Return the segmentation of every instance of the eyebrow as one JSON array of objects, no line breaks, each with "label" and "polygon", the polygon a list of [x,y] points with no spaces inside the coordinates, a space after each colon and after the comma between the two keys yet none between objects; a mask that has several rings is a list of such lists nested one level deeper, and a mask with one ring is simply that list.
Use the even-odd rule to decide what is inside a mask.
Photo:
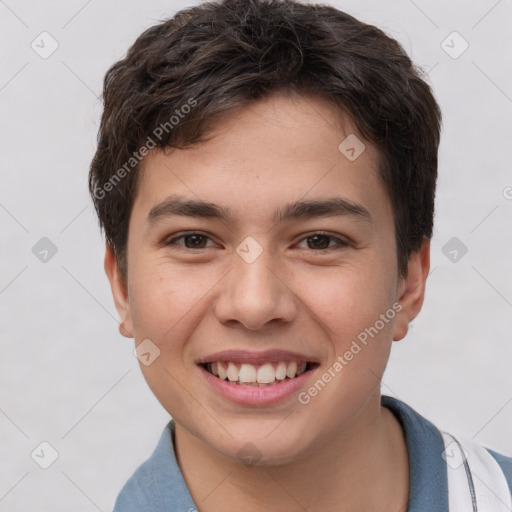
[{"label": "eyebrow", "polygon": [[[336,216],[341,217],[352,216],[372,224],[373,220],[368,209],[362,205],[340,197],[323,199],[303,200],[290,203],[275,211],[272,218],[273,223],[278,224],[288,220],[298,220],[311,218]],[[224,208],[218,205],[200,200],[183,198],[179,196],[172,196],[150,209],[147,220],[150,225],[156,224],[159,220],[173,216],[185,216],[199,218],[209,218],[218,219],[227,223],[231,223],[235,220],[229,208]]]}]

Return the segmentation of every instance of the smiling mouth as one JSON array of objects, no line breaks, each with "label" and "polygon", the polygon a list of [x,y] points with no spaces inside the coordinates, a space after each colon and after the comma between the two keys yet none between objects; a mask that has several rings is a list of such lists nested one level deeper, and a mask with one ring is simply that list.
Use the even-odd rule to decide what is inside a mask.
[{"label": "smiling mouth", "polygon": [[211,374],[223,381],[237,385],[257,387],[267,387],[277,385],[288,380],[292,380],[309,371],[319,366],[318,363],[308,362],[285,361],[277,362],[269,362],[257,365],[246,363],[239,363],[224,361],[215,361],[201,364],[202,367]]}]

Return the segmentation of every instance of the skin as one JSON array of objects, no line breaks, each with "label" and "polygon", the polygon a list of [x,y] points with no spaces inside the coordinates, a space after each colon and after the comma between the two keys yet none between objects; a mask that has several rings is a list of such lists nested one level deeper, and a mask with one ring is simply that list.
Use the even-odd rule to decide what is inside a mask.
[{"label": "skin", "polygon": [[[377,174],[378,152],[370,143],[356,161],[350,161],[337,148],[349,133],[357,133],[347,118],[341,130],[332,107],[322,99],[274,94],[219,122],[211,140],[188,150],[154,151],[147,156],[129,223],[127,283],[122,279],[112,252],[107,246],[105,268],[120,317],[120,332],[138,343],[149,338],[161,352],[152,364],[140,367],[152,391],[176,422],[176,449],[179,465],[195,502],[201,511],[356,511],[407,510],[409,487],[409,461],[403,432],[393,413],[380,405],[380,384],[393,342],[405,337],[409,323],[421,309],[429,266],[429,240],[410,257],[407,278],[398,278],[392,205]],[[320,363],[306,390],[348,349],[359,333],[371,326],[397,302],[402,308],[306,406],[299,403],[296,396],[274,405],[254,407],[236,404],[216,394],[196,366],[197,359],[223,349],[259,351],[274,348],[304,353]],[[323,199],[339,196],[366,207],[374,222],[351,216],[293,220],[277,225],[270,220],[274,210],[298,199]],[[172,216],[150,226],[147,220],[149,210],[172,194],[207,201],[231,209],[236,221],[229,225],[220,220]],[[264,252],[249,264],[235,250],[248,235],[256,239]],[[199,231],[205,236],[198,250],[188,238],[173,246],[164,242],[184,231]],[[248,468],[236,454],[248,442],[258,449],[258,464]],[[320,239],[329,249],[321,253],[310,237],[320,230],[349,243],[338,247],[336,239]]]}]

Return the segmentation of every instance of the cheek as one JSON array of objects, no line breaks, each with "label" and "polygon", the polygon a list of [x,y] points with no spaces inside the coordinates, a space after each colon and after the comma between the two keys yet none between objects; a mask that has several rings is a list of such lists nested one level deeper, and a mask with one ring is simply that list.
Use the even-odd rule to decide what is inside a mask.
[{"label": "cheek", "polygon": [[147,338],[157,347],[158,355],[150,365],[139,364],[148,385],[163,407],[170,412],[185,410],[189,406],[190,394],[179,392],[186,384],[188,368],[185,362],[188,356],[187,343],[205,313],[204,306],[208,299],[206,293],[213,285],[205,272],[187,272],[182,269],[178,272],[167,265],[146,262],[140,267],[143,271],[134,271],[133,294],[130,301],[135,335],[137,345]]},{"label": "cheek", "polygon": [[393,327],[396,310],[393,306],[395,302],[395,280],[394,273],[389,271],[388,261],[368,253],[356,263],[338,268],[323,269],[323,274],[317,270],[315,279],[300,279],[296,282],[302,282],[300,292],[310,316],[322,329],[326,340],[330,340],[330,364],[334,364],[340,356],[343,360],[334,371],[337,376],[325,397],[334,400],[339,400],[339,394],[343,389],[350,390],[358,396],[366,395],[372,390],[377,380],[384,372],[389,356],[393,335]]},{"label": "cheek", "polygon": [[344,265],[337,268],[327,268],[307,269],[307,275],[295,274],[296,284],[295,289],[301,297],[306,308],[310,310],[313,316],[323,322],[326,328],[330,330],[330,334],[346,336],[355,335],[366,327],[373,325],[393,304],[395,299],[395,288],[393,272],[386,272],[386,265],[376,258],[367,258],[366,262],[361,261],[351,265]]},{"label": "cheek", "polygon": [[157,344],[164,353],[184,350],[180,343],[189,337],[205,312],[209,298],[208,290],[214,290],[220,278],[216,277],[215,273],[199,268],[179,268],[153,261],[146,261],[141,267],[142,271],[134,271],[134,290],[130,301],[136,340],[149,338]]}]

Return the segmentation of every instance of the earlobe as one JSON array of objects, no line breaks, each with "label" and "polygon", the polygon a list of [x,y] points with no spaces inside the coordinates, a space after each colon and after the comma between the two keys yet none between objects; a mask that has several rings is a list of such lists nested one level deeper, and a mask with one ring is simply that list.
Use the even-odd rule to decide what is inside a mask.
[{"label": "earlobe", "polygon": [[134,338],[134,333],[127,284],[122,276],[117,263],[115,255],[107,243],[104,261],[104,266],[105,272],[109,280],[116,309],[120,317],[119,331],[122,336],[129,338]]},{"label": "earlobe", "polygon": [[401,304],[402,308],[395,318],[393,337],[393,341],[398,341],[404,338],[408,331],[409,324],[419,313],[423,304],[425,292],[426,280],[430,267],[430,241],[425,237],[420,249],[412,254],[409,259],[407,276],[403,278],[400,284],[397,301]]}]

